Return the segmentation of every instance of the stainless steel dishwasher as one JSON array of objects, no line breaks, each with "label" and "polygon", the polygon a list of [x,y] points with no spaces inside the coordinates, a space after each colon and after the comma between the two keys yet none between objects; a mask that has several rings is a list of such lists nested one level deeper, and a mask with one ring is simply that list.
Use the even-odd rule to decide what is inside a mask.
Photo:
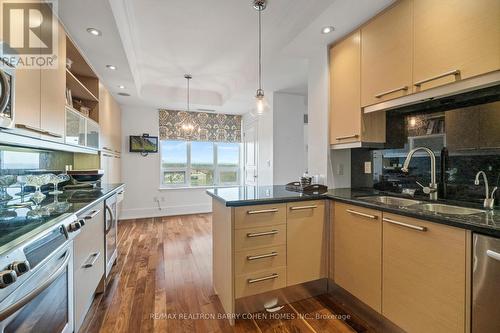
[{"label": "stainless steel dishwasher", "polygon": [[472,333],[481,333],[500,332],[500,308],[499,304],[500,298],[500,239],[477,234],[474,234],[473,241],[473,288]]}]

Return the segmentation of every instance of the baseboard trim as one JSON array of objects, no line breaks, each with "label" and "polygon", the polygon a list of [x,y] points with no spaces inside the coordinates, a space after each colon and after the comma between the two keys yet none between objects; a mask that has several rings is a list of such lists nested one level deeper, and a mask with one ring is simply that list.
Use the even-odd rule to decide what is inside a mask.
[{"label": "baseboard trim", "polygon": [[188,215],[193,214],[208,213],[212,213],[212,208],[211,204],[207,204],[203,205],[192,205],[172,206],[162,207],[162,209],[154,208],[143,208],[127,209],[123,208],[120,215],[120,219],[129,219],[146,218],[167,216]]}]

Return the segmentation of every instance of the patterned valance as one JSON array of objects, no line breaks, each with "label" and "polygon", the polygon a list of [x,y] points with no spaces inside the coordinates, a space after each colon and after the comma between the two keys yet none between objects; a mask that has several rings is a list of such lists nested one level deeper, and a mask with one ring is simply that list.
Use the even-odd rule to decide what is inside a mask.
[{"label": "patterned valance", "polygon": [[159,109],[159,131],[161,140],[175,140],[198,141],[223,142],[241,142],[241,125],[242,117],[238,115],[219,114],[202,112],[196,112],[176,111]]}]

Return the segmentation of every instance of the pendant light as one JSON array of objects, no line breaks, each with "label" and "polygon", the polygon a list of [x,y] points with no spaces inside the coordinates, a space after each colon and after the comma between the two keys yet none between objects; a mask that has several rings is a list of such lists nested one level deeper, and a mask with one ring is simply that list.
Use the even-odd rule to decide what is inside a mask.
[{"label": "pendant light", "polygon": [[257,115],[261,115],[269,111],[269,105],[265,97],[264,91],[262,88],[262,30],[261,15],[267,5],[267,0],[254,0],[253,5],[254,9],[258,11],[258,88],[256,92],[255,98],[256,104],[256,110]]},{"label": "pendant light", "polygon": [[[190,137],[193,135],[194,129],[194,125],[188,122],[187,123],[183,123],[181,128],[182,128],[185,137]],[[190,110],[190,80],[192,79],[192,75],[188,74],[185,74],[184,77],[187,81],[187,111],[189,114]],[[187,116],[190,117],[190,115]]]}]

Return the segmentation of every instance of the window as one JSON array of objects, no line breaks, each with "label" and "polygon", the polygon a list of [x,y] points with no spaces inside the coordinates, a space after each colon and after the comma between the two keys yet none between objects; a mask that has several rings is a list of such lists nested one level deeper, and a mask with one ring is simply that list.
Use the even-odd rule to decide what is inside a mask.
[{"label": "window", "polygon": [[240,184],[240,143],[193,142],[166,140],[162,140],[160,144],[161,146],[161,185],[167,187],[195,187],[199,186],[204,187],[213,186],[236,185]]}]

